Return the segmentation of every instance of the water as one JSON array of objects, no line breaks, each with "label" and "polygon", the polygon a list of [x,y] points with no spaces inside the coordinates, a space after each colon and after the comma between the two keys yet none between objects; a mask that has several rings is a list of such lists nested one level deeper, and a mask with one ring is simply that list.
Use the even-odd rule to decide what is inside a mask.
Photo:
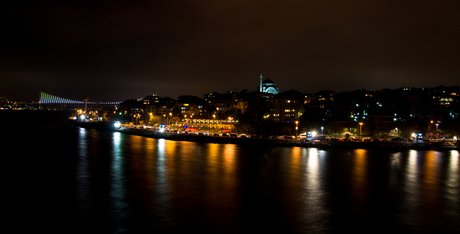
[{"label": "water", "polygon": [[460,228],[460,167],[458,151],[387,151],[327,149],[323,150],[314,148],[246,146],[231,144],[217,144],[173,141],[72,127],[54,127],[45,126],[3,131],[2,149],[11,148],[12,152],[3,150],[4,166],[8,167],[6,190],[9,195],[6,201],[14,205],[8,212],[10,219],[17,223],[15,231],[29,229],[63,233],[99,232],[104,233],[157,233],[186,232],[215,233],[251,233],[256,232],[311,233],[405,231],[413,233],[457,233]]}]

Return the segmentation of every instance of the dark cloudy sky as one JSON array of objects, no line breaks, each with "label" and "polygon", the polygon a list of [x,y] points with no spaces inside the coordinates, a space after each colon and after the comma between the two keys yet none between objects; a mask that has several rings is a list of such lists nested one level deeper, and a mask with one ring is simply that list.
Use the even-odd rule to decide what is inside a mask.
[{"label": "dark cloudy sky", "polygon": [[175,98],[183,94],[200,96],[211,91],[221,92],[257,89],[260,70],[278,85],[281,91],[293,89],[303,92],[316,92],[323,89],[330,89],[339,92],[359,89],[378,90],[382,88],[450,86],[460,84],[460,1],[387,1],[361,0],[283,1],[249,0],[218,1],[214,0],[198,1],[50,1],[15,1],[1,8],[0,71],[0,96],[38,101],[40,91],[75,100],[88,95],[92,101],[115,101],[155,94]]}]

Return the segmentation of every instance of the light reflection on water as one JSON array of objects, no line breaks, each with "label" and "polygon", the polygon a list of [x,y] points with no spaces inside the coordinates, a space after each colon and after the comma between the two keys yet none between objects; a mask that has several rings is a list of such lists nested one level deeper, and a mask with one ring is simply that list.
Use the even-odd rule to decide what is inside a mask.
[{"label": "light reflection on water", "polygon": [[[405,230],[431,230],[442,225],[444,231],[454,230],[459,225],[452,221],[459,219],[459,151],[444,152],[411,150],[399,152],[377,152],[363,149],[349,150],[322,150],[314,148],[289,147],[246,146],[231,144],[213,144],[173,141],[126,135],[118,133],[101,133],[84,129],[79,131],[78,142],[78,158],[76,162],[76,198],[82,220],[93,220],[97,216],[104,215],[104,209],[108,209],[108,221],[103,225],[109,225],[114,231],[139,230],[181,231],[203,227],[205,231],[238,232],[245,230],[285,230],[297,232],[316,232],[352,230],[358,223],[377,225],[387,224],[383,229],[401,228]],[[376,218],[378,214],[384,215],[380,221]],[[263,221],[250,219],[260,217]]]},{"label": "light reflection on water", "polygon": [[[448,168],[448,173],[447,184],[448,188],[453,191],[450,191],[451,194],[460,194],[460,173],[457,173],[460,171],[459,168],[459,160],[460,156],[458,151],[451,151],[450,160],[450,162]],[[456,190],[454,189],[457,188]]]},{"label": "light reflection on water", "polygon": [[[122,153],[121,144],[121,133],[115,132],[113,135],[113,148],[110,171],[110,179],[111,179],[109,191],[110,191],[109,198],[109,206],[111,218],[114,222],[118,223],[122,222],[128,211],[128,204],[126,195],[127,191],[126,184],[126,179],[125,170],[123,170],[124,164],[125,159]],[[121,230],[125,229],[124,227],[120,227]],[[135,146],[139,144],[134,144]]]},{"label": "light reflection on water", "polygon": [[460,165],[459,160],[460,156],[458,151],[451,151],[451,153],[447,173],[448,174],[447,179],[447,184],[449,187],[450,188],[460,188],[460,180],[459,165]]},{"label": "light reflection on water", "polygon": [[[352,179],[351,183],[353,188],[350,190],[352,193],[351,197],[353,198],[353,203],[356,204],[363,203],[367,202],[368,196],[368,191],[369,187],[367,183],[368,183],[368,167],[367,163],[368,163],[367,155],[368,151],[363,149],[357,149],[353,151],[353,158],[354,164],[352,165],[353,171]],[[357,212],[364,212],[360,209],[366,207],[361,205],[359,206],[357,205],[352,208]]]},{"label": "light reflection on water", "polygon": [[[312,227],[313,231],[324,231],[328,229],[322,222],[326,219],[329,212],[325,206],[325,200],[326,194],[322,178],[324,175],[323,161],[322,160],[324,151],[313,148],[309,149],[303,148],[296,148],[301,150],[303,157],[305,166],[304,171],[304,179],[303,177],[305,191],[302,199],[303,205],[302,211],[303,215],[303,228]],[[296,153],[297,149],[292,153]]]},{"label": "light reflection on water", "polygon": [[80,203],[79,207],[79,212],[85,213],[88,209],[90,194],[90,187],[89,183],[91,178],[89,178],[90,174],[87,155],[88,146],[88,142],[86,138],[87,136],[87,130],[83,128],[79,128],[78,145],[77,151],[78,149],[76,168],[76,181],[77,179],[76,188],[76,195]]}]

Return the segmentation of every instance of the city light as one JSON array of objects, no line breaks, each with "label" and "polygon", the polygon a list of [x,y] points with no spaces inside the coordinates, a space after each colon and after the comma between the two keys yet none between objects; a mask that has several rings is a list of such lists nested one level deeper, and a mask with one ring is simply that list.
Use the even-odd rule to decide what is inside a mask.
[{"label": "city light", "polygon": [[116,121],[114,124],[115,129],[116,128],[120,128],[121,126],[121,125],[120,121]]}]

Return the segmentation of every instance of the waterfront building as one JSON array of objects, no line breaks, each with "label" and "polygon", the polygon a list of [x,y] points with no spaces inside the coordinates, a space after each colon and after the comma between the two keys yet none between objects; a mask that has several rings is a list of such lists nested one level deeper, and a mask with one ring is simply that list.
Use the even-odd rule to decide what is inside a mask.
[{"label": "waterfront building", "polygon": [[150,125],[162,125],[169,124],[176,121],[175,119],[178,115],[177,111],[175,111],[177,103],[177,101],[171,98],[167,97],[160,97],[155,94],[143,98],[144,110],[145,110],[144,114],[145,124]]},{"label": "waterfront building", "polygon": [[305,111],[303,102],[304,94],[300,92],[294,90],[290,90],[274,96],[268,99],[269,104],[268,105],[268,113],[264,117],[264,119],[271,122],[290,123],[294,123]]},{"label": "waterfront building", "polygon": [[122,120],[124,122],[130,122],[134,124],[140,124],[144,122],[144,106],[142,100],[141,101],[133,99],[132,99],[124,101],[122,103],[121,101],[119,109],[117,110],[118,114],[118,118]]},{"label": "waterfront building", "polygon": [[172,127],[174,127],[188,131],[195,132],[195,131],[200,132],[205,132],[222,133],[229,132],[235,129],[235,124],[238,124],[238,120],[234,120],[232,117],[224,118],[195,118],[192,116],[186,116],[176,125]]},{"label": "waterfront building", "polygon": [[176,106],[177,102],[177,101],[171,98],[167,97],[160,97],[155,94],[143,98],[143,103],[145,106],[145,112],[148,113],[152,113],[152,115],[156,115],[161,116],[171,113]]},{"label": "waterfront building", "polygon": [[247,111],[248,107],[248,101],[237,97],[233,97],[232,100],[232,110],[238,110],[243,114]]},{"label": "waterfront building", "polygon": [[183,117],[199,117],[203,116],[204,104],[205,106],[204,100],[196,96],[187,95],[183,95],[178,97],[178,101],[176,104],[176,108],[178,108],[180,112],[180,116]]},{"label": "waterfront building", "polygon": [[204,104],[205,106],[202,117],[215,118],[224,118],[229,115],[230,112],[235,110],[233,104],[234,100],[238,100],[235,92],[229,91],[228,93],[224,94],[219,93],[215,92],[210,92],[204,95]]}]

